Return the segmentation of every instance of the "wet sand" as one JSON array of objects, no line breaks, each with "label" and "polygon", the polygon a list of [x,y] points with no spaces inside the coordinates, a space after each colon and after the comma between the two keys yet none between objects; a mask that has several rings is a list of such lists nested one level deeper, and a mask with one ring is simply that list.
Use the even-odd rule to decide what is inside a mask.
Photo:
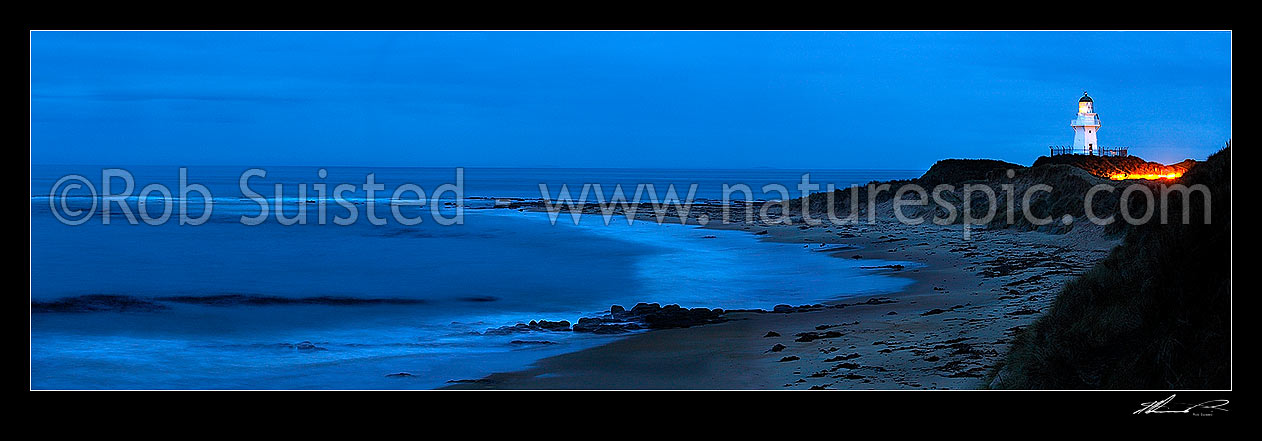
[{"label": "wet sand", "polygon": [[1100,261],[1117,242],[1103,237],[1100,228],[1089,224],[1077,225],[1067,234],[972,229],[967,240],[961,225],[940,226],[929,223],[913,227],[879,219],[877,223],[848,226],[753,226],[740,224],[708,227],[762,232],[762,240],[804,244],[805,248],[841,244],[859,247],[832,253],[834,257],[897,260],[920,263],[921,267],[871,269],[914,281],[900,292],[840,299],[823,308],[804,312],[730,312],[726,322],[689,328],[649,331],[591,349],[546,358],[524,371],[494,374],[480,380],[448,386],[457,389],[984,389],[984,378],[1001,359],[1016,331],[1034,321],[1050,305],[1061,285]]}]

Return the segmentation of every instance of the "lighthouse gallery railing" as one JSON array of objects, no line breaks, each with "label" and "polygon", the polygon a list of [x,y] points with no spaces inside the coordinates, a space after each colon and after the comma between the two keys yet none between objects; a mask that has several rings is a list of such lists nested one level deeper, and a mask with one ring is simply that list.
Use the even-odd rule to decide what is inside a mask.
[{"label": "lighthouse gallery railing", "polygon": [[1123,157],[1128,156],[1128,147],[1104,147],[1092,149],[1077,149],[1072,146],[1049,146],[1049,156],[1079,154],[1085,155],[1112,156]]}]

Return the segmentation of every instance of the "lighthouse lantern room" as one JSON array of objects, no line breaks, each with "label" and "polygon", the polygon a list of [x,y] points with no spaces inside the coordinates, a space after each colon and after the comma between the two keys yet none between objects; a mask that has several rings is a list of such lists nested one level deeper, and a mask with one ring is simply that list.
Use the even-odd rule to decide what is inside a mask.
[{"label": "lighthouse lantern room", "polygon": [[1084,91],[1084,95],[1080,99],[1078,103],[1078,112],[1075,119],[1070,123],[1075,133],[1074,138],[1073,149],[1077,151],[1082,151],[1089,155],[1097,154],[1099,150],[1096,133],[1101,125],[1098,114],[1094,110],[1094,106],[1092,98]]},{"label": "lighthouse lantern room", "polygon": [[1078,101],[1077,114],[1070,124],[1074,131],[1074,143],[1070,146],[1049,146],[1049,152],[1050,156],[1080,154],[1106,156],[1128,156],[1128,147],[1117,147],[1103,148],[1097,142],[1097,133],[1101,125],[1099,116],[1095,112],[1093,99],[1084,91],[1083,95]]}]

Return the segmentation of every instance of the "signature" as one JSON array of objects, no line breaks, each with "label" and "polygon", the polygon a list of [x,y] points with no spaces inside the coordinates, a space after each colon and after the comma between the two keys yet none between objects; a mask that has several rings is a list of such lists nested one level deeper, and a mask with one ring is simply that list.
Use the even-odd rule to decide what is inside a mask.
[{"label": "signature", "polygon": [[1142,408],[1134,412],[1134,414],[1163,414],[1168,413],[1179,414],[1208,415],[1215,411],[1228,411],[1224,408],[1230,401],[1223,399],[1215,400],[1211,400],[1192,405],[1188,405],[1181,403],[1172,403],[1176,395],[1172,395],[1163,400],[1145,403],[1142,403]]}]

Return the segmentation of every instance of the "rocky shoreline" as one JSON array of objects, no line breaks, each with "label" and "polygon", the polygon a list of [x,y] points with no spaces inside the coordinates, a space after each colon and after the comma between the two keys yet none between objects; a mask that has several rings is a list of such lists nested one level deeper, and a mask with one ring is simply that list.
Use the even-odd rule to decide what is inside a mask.
[{"label": "rocky shoreline", "polygon": [[641,304],[629,309],[616,308],[573,324],[538,320],[490,331],[524,332],[521,341],[545,339],[549,332],[598,332],[627,335],[604,345],[543,359],[524,371],[500,373],[477,379],[452,380],[446,388],[469,389],[957,389],[985,388],[988,372],[998,364],[1013,336],[1046,310],[1059,286],[1102,259],[1115,242],[1100,230],[1083,227],[1066,234],[978,228],[965,240],[962,226],[904,225],[880,220],[874,224],[815,226],[744,224],[712,225],[701,228],[745,231],[767,241],[802,244],[814,251],[826,243],[848,252],[831,252],[833,257],[909,261],[918,265],[869,265],[864,268],[915,281],[902,291],[809,305],[779,305],[769,310],[729,310]]},{"label": "rocky shoreline", "polygon": [[725,310],[718,308],[714,309],[702,308],[684,308],[674,304],[663,306],[657,303],[638,303],[629,310],[619,305],[614,305],[602,315],[582,318],[572,325],[569,321],[532,320],[528,323],[523,323],[486,330],[485,335],[500,335],[535,332],[568,332],[602,334],[620,334],[640,330],[684,328],[723,321]]},{"label": "rocky shoreline", "polygon": [[874,297],[861,302],[849,303],[815,304],[794,306],[785,304],[777,305],[770,311],[762,309],[745,309],[725,310],[721,308],[684,308],[674,304],[663,306],[657,303],[639,303],[630,309],[613,304],[608,311],[601,315],[581,318],[573,325],[567,320],[551,321],[543,319],[490,329],[481,334],[488,335],[506,335],[524,333],[568,332],[600,334],[623,334],[635,331],[685,328],[728,321],[728,313],[783,314],[870,305],[881,305],[897,302],[887,297]]}]

